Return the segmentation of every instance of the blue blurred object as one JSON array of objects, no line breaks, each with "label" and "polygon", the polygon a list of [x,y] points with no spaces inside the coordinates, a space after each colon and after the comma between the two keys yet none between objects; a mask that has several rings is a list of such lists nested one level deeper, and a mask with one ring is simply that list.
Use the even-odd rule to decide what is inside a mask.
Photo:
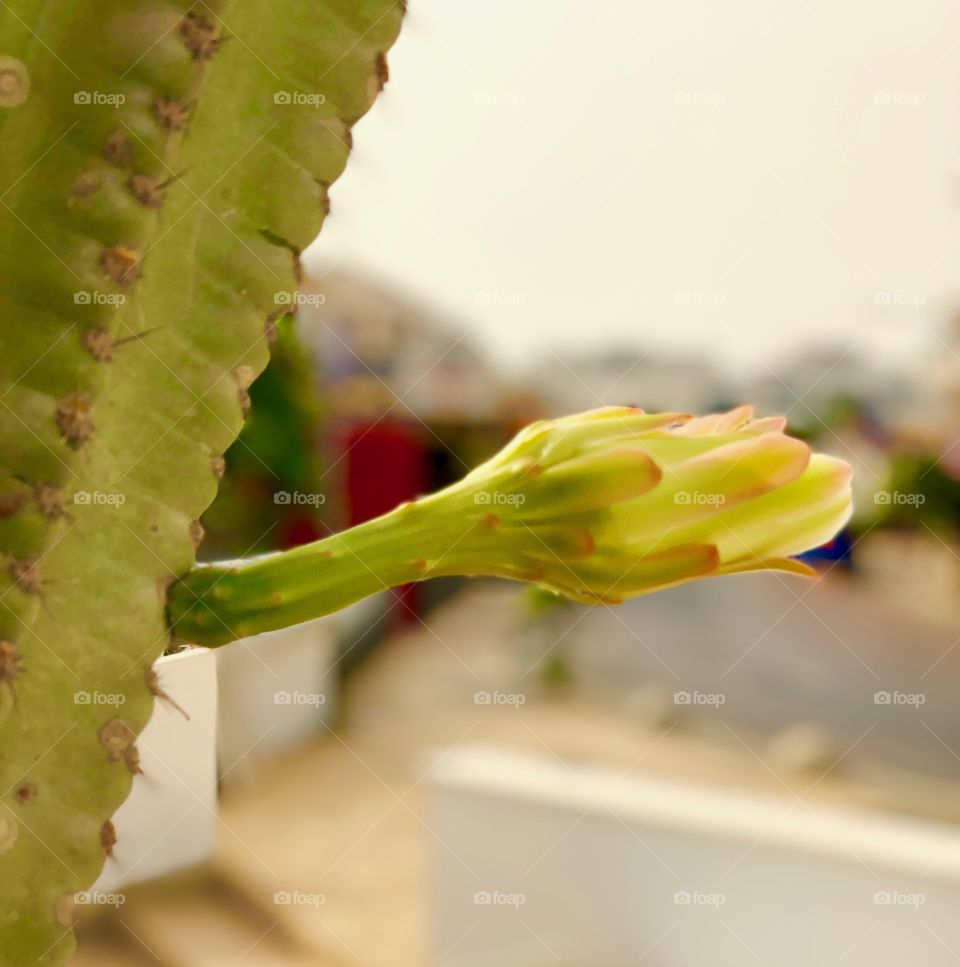
[{"label": "blue blurred object", "polygon": [[841,564],[847,567],[852,565],[852,552],[854,541],[851,532],[848,528],[844,528],[830,541],[818,547],[799,555],[799,560],[811,565],[820,563]]}]

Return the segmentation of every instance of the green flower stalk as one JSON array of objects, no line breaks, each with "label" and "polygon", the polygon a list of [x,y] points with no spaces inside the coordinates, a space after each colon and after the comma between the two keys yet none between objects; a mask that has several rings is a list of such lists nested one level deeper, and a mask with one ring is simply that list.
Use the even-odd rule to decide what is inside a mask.
[{"label": "green flower stalk", "polygon": [[379,590],[412,581],[447,575],[484,575],[527,581],[586,604],[611,603],[706,576],[765,569],[812,573],[792,557],[828,541],[849,518],[851,468],[843,461],[811,452],[806,444],[785,434],[783,418],[754,419],[749,406],[698,418],[676,413],[648,414],[636,408],[612,407],[533,424],[519,433],[503,450],[455,484],[345,532],[298,549],[241,562],[197,566],[171,589],[169,615],[175,638],[209,646],[327,614]]}]

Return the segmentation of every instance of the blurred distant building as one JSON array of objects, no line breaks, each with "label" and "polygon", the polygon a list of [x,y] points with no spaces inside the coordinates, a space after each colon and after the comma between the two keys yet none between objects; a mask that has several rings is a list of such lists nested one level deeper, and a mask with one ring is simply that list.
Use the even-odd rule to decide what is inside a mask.
[{"label": "blurred distant building", "polygon": [[552,355],[539,361],[537,368],[529,373],[528,382],[545,400],[551,413],[569,412],[605,405],[637,405],[649,410],[674,410],[685,411],[709,409],[727,401],[728,394],[714,368],[701,356],[659,355],[626,348],[587,355]]},{"label": "blurred distant building", "polygon": [[916,403],[918,396],[917,379],[889,367],[879,367],[862,354],[841,345],[822,345],[799,349],[787,362],[770,369],[761,368],[753,378],[741,384],[741,395],[753,402],[763,411],[789,413],[792,422],[805,424],[814,420],[839,399],[855,400],[883,423],[890,425],[903,417]]},{"label": "blurred distant building", "polygon": [[313,356],[326,390],[337,410],[382,411],[391,405],[398,416],[405,412],[430,423],[484,422],[499,419],[512,392],[477,346],[465,323],[448,319],[354,273],[332,270],[302,280],[298,313],[301,335]]},{"label": "blurred distant building", "polygon": [[928,359],[918,380],[923,392],[923,406],[911,414],[914,425],[931,427],[942,445],[939,449],[954,471],[954,476],[960,479],[960,314],[957,314],[937,344],[935,353]]}]

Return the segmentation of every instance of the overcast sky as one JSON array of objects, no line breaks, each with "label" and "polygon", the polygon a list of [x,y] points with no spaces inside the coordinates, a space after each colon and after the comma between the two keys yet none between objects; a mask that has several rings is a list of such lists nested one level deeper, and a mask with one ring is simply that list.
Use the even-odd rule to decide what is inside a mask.
[{"label": "overcast sky", "polygon": [[403,34],[390,56],[391,80],[382,98],[355,130],[355,156],[332,192],[333,212],[309,259],[362,269],[469,326],[493,354],[515,363],[552,349],[619,344],[678,349],[705,346],[731,364],[781,360],[801,341],[834,338],[840,346],[907,359],[960,300],[960,9],[955,0],[879,4],[865,0],[698,0],[605,2],[589,5],[568,0],[413,0]]}]

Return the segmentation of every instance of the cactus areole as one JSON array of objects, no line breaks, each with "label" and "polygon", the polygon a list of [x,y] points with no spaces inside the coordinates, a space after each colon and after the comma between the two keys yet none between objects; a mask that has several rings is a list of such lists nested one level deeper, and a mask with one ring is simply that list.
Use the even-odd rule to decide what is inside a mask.
[{"label": "cactus areole", "polygon": [[73,904],[123,846],[110,819],[140,772],[137,739],[164,688],[151,667],[172,640],[212,645],[327,613],[382,588],[442,574],[484,574],[529,581],[587,603],[609,603],[695,578],[758,568],[799,569],[790,557],[829,538],[849,512],[849,468],[784,435],[777,420],[754,420],[746,408],[698,419],[615,408],[533,425],[456,485],[316,544],[250,561],[195,567],[201,515],[214,498],[227,449],[241,428],[251,383],[267,363],[267,333],[297,284],[297,254],[316,236],[327,208],[327,188],[347,162],[351,126],[369,107],[386,80],[386,53],[400,28],[403,0],[277,0],[270,4],[78,0],[63,4],[11,0],[0,5],[0,723],[0,966],[64,965],[73,949]]}]

